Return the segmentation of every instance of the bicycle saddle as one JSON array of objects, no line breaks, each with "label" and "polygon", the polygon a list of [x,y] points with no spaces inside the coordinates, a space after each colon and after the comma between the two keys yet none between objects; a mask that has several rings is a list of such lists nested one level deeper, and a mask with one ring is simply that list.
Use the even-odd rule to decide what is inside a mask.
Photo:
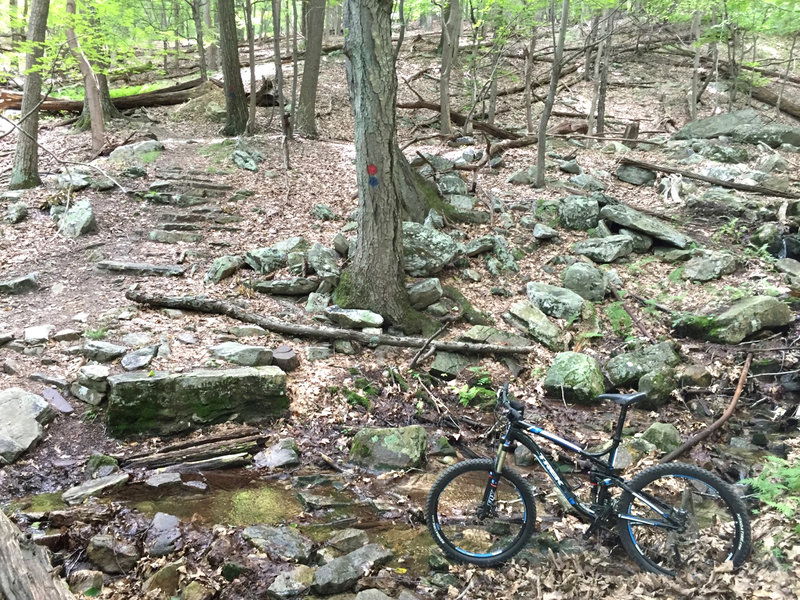
[{"label": "bicycle saddle", "polygon": [[622,406],[629,406],[639,402],[645,399],[647,395],[646,392],[637,392],[635,393],[625,394],[607,393],[598,395],[597,398],[602,400],[609,399]]}]

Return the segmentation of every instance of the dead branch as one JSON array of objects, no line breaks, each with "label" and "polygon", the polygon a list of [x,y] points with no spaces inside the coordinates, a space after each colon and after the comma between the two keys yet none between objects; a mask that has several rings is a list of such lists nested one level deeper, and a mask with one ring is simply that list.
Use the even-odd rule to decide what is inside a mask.
[{"label": "dead branch", "polygon": [[[482,131],[499,139],[517,139],[521,137],[520,135],[490,124],[472,119],[471,122],[474,129]],[[428,102],[420,99],[414,102],[401,102],[396,104],[397,108],[408,109],[423,109],[436,111],[440,111],[441,107],[438,103]],[[451,110],[450,115],[452,122],[462,127],[468,122],[466,116]]]},{"label": "dead branch", "polygon": [[[203,296],[183,296],[175,297],[155,295],[129,289],[126,293],[126,298],[137,303],[157,308],[169,308],[224,315],[245,322],[256,324],[270,331],[295,336],[332,340],[345,339],[369,345],[384,345],[415,348],[423,346],[427,340],[413,337],[369,334],[360,331],[321,326],[320,327],[289,323],[248,311],[226,301],[209,299]],[[468,354],[492,354],[505,355],[534,352],[539,350],[539,346],[511,346],[462,342],[445,342],[431,341],[430,346],[440,350]]]},{"label": "dead branch", "polygon": [[800,195],[794,193],[775,190],[763,186],[743,184],[725,181],[717,178],[706,176],[675,168],[663,165],[658,165],[625,157],[621,157],[620,163],[635,166],[646,169],[668,173],[679,174],[687,178],[701,181],[726,188],[772,196],[794,199],[800,198]]},{"label": "dead branch", "polygon": [[666,463],[671,461],[680,456],[706,438],[723,425],[733,414],[744,387],[753,355],[752,353],[748,353],[734,395],[725,411],[719,419],[703,430],[702,430],[660,460],[661,463]]}]

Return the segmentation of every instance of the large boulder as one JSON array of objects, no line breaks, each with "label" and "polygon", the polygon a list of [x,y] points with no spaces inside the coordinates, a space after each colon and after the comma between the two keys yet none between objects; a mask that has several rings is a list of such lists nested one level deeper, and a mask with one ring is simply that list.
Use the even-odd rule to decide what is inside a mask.
[{"label": "large boulder", "polygon": [[458,247],[456,243],[450,236],[435,229],[413,222],[403,222],[403,247],[405,259],[405,269],[410,275],[418,277],[428,277],[440,271],[447,265],[451,263],[458,253]]},{"label": "large boulder", "polygon": [[584,231],[597,226],[599,217],[600,209],[597,201],[594,197],[590,197],[575,195],[565,197],[561,200],[558,209],[560,222],[566,228]]},{"label": "large boulder", "polygon": [[664,222],[656,218],[640,212],[623,204],[610,204],[603,207],[599,213],[602,218],[622,226],[645,234],[679,248],[686,248],[691,241],[688,237],[682,234]]},{"label": "large boulder", "polygon": [[734,344],[743,341],[746,337],[763,329],[788,326],[794,319],[794,314],[791,308],[785,303],[771,296],[755,296],[740,300],[718,316],[710,315],[691,315],[684,318],[676,325],[676,329],[679,334],[711,341]]},{"label": "large boulder", "polygon": [[155,140],[147,140],[140,142],[126,145],[118,147],[111,152],[108,159],[110,160],[125,164],[139,164],[145,162],[147,158],[163,151],[166,148],[162,142]]},{"label": "large boulder", "polygon": [[579,262],[570,266],[564,271],[563,278],[564,287],[573,291],[583,298],[590,301],[603,301],[606,291],[606,276],[599,270],[586,263]]},{"label": "large boulder", "polygon": [[621,354],[610,359],[606,364],[606,369],[610,381],[617,387],[627,386],[636,382],[645,374],[668,366],[673,367],[679,363],[680,359],[671,342],[661,342],[629,353]]},{"label": "large boulder", "polygon": [[19,388],[10,388],[0,392],[0,465],[12,463],[22,454],[36,445],[41,439],[43,435],[43,425],[52,421],[56,414],[44,398]]},{"label": "large boulder", "polygon": [[753,144],[764,143],[774,148],[779,147],[784,144],[800,147],[800,128],[776,124],[763,126],[745,125],[736,128],[732,133],[733,140]]},{"label": "large boulder", "polygon": [[583,298],[571,290],[565,288],[537,282],[529,282],[526,287],[527,295],[532,304],[549,316],[560,319],[573,320],[580,316],[585,302]]},{"label": "large boulder", "polygon": [[370,571],[373,567],[382,565],[389,561],[393,556],[391,552],[376,544],[369,544],[346,555],[331,561],[319,568],[314,575],[311,589],[316,593],[322,595],[330,595],[346,591],[352,588],[360,578]]},{"label": "large boulder", "polygon": [[685,279],[703,282],[718,279],[724,275],[735,273],[737,266],[737,259],[731,254],[726,252],[704,251],[699,255],[692,258],[686,263],[682,276]]},{"label": "large boulder", "polygon": [[543,385],[548,396],[556,398],[563,398],[567,401],[582,404],[588,404],[595,403],[597,396],[605,391],[603,375],[597,362],[594,358],[585,354],[573,352],[558,353],[549,369]]},{"label": "large boulder", "polygon": [[424,427],[417,425],[412,425],[407,427],[395,428],[363,428],[354,437],[351,445],[350,458],[355,463],[372,469],[385,470],[403,469],[420,467],[426,461],[427,437]]},{"label": "large boulder", "polygon": [[731,135],[737,127],[751,124],[760,126],[761,120],[759,114],[751,108],[741,110],[729,113],[724,113],[690,122],[673,135],[674,139],[680,140],[697,139],[707,139]]},{"label": "large boulder", "polygon": [[65,237],[76,238],[84,234],[96,230],[96,222],[92,207],[89,201],[84,199],[77,202],[66,211],[59,223],[59,230]]},{"label": "large boulder", "polygon": [[545,314],[528,300],[523,300],[513,305],[502,318],[551,350],[563,350],[564,344],[561,335],[561,330],[549,320]]},{"label": "large boulder", "polygon": [[252,423],[264,422],[286,415],[289,403],[286,393],[286,374],[276,366],[261,367],[245,367],[221,370],[198,370],[187,373],[147,373],[139,372],[116,375],[109,378],[109,395],[107,415],[107,431],[116,438],[140,435],[168,435],[230,420]]}]

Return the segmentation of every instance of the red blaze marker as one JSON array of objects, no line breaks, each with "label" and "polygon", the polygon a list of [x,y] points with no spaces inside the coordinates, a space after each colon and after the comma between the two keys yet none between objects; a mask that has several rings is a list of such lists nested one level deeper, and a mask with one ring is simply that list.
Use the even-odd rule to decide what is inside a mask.
[{"label": "red blaze marker", "polygon": [[377,169],[376,165],[372,164],[368,164],[370,165],[367,165],[367,171],[370,176],[372,176],[376,175],[378,169]]}]

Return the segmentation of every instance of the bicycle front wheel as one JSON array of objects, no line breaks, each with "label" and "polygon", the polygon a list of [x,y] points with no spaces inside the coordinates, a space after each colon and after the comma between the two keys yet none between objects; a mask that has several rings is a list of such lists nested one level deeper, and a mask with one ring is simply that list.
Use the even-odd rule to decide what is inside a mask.
[{"label": "bicycle front wheel", "polygon": [[751,542],[749,521],[744,504],[731,487],[713,474],[696,466],[679,463],[669,463],[651,467],[634,477],[629,483],[630,491],[623,492],[618,503],[618,530],[623,547],[638,565],[645,570],[674,576],[680,570],[703,572],[728,560],[738,567],[749,555]]},{"label": "bicycle front wheel", "polygon": [[492,501],[486,502],[494,465],[491,459],[475,459],[462,462],[448,468],[438,479],[430,491],[426,504],[426,518],[428,527],[435,541],[450,558],[483,566],[492,566],[508,560],[522,548],[533,532],[535,524],[535,506],[531,488],[519,474],[505,467],[499,477]]}]

